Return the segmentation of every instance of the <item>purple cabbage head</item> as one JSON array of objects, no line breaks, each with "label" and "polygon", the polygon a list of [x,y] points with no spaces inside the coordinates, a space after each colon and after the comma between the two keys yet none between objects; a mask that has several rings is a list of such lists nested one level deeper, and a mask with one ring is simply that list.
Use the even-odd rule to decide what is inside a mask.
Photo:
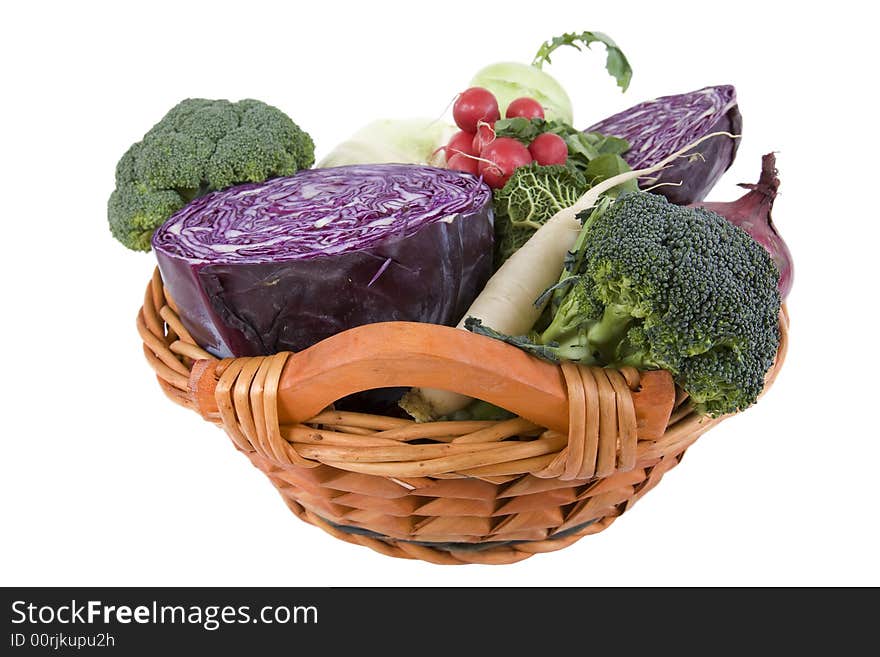
[{"label": "purple cabbage head", "polygon": [[[708,87],[683,94],[665,96],[641,103],[590,126],[586,131],[625,138],[632,147],[622,156],[634,170],[652,166],[701,137],[719,130],[740,136],[742,128],[742,118],[738,108],[735,89],[730,85]],[[640,182],[643,187],[649,187],[662,183],[669,183],[652,190],[667,197],[673,203],[684,205],[703,200],[720,177],[733,163],[740,140],[722,136],[709,139],[654,177]]]},{"label": "purple cabbage head", "polygon": [[179,309],[182,322],[203,347],[219,357],[271,354],[283,350],[299,351],[332,334],[366,323],[399,320],[455,325],[491,275],[493,244],[491,190],[475,176],[460,172],[417,165],[380,164],[305,170],[294,175],[254,184],[244,184],[200,197],[176,213],[154,233],[152,243],[166,287]]}]

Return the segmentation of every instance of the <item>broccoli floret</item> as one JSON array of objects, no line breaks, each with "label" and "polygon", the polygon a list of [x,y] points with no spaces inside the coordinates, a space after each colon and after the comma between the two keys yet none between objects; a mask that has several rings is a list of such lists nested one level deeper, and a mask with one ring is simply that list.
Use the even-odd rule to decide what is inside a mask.
[{"label": "broccoli floret", "polygon": [[[568,263],[575,263],[555,293],[563,292],[549,326],[539,335],[521,336],[507,340],[544,358],[610,366],[632,365],[641,369],[669,369],[678,384],[690,394],[698,414],[717,416],[742,410],[755,402],[762,389],[765,375],[774,360],[779,343],[778,316],[781,302],[777,287],[779,273],[767,251],[748,234],[712,211],[675,206],[659,195],[638,192],[622,195],[610,208],[586,222]],[[473,330],[485,333],[485,328],[472,325]],[[578,218],[586,220],[589,215],[583,212]]]},{"label": "broccoli floret", "polygon": [[281,111],[260,101],[249,99],[236,102],[226,100],[188,99],[178,104],[122,156],[116,168],[116,188],[108,201],[108,216],[111,232],[122,244],[134,250],[149,251],[151,234],[172,214],[194,199],[211,191],[246,182],[260,182],[276,176],[290,175],[314,164],[314,145],[312,139]]},{"label": "broccoli floret", "polygon": [[149,251],[152,234],[167,218],[187,203],[178,191],[164,190],[155,191],[133,183],[126,183],[117,187],[111,194],[108,205],[109,224],[112,235],[131,250]]}]

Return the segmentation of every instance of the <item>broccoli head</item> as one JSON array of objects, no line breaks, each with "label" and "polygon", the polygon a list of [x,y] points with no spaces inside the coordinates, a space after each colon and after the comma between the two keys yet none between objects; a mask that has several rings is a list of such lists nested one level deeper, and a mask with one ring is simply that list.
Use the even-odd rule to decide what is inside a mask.
[{"label": "broccoli head", "polygon": [[260,101],[250,99],[234,102],[226,100],[186,99],[173,108],[138,142],[123,155],[116,168],[116,187],[108,201],[108,218],[112,235],[130,249],[148,251],[152,234],[169,216],[198,196],[244,182],[260,182],[276,176],[290,175],[314,164],[314,145],[310,136],[281,111]]},{"label": "broccoli head", "polygon": [[[552,320],[542,333],[510,338],[501,337],[544,358],[610,366],[632,365],[640,369],[667,369],[690,396],[698,413],[717,416],[742,410],[755,402],[763,387],[764,376],[772,364],[779,345],[778,316],[781,302],[777,287],[779,273],[767,251],[742,230],[712,211],[675,206],[659,195],[637,192],[623,195],[606,210],[578,215],[585,222],[574,251],[569,254],[561,281],[551,292]],[[472,322],[471,330],[491,334]]]}]

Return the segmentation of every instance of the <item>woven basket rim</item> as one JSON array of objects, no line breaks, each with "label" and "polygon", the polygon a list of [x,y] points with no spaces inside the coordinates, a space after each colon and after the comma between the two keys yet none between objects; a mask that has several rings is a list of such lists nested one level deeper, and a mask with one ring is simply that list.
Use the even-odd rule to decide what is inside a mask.
[{"label": "woven basket rim", "polygon": [[[218,359],[198,346],[181,322],[156,268],[146,291],[137,326],[144,343],[144,354],[165,394],[174,402],[198,412],[227,431],[237,448],[270,477],[295,515],[342,540],[370,547],[385,554],[440,563],[508,563],[564,547],[584,536],[603,530],[657,482],[699,436],[725,418],[698,418],[692,411],[682,390],[676,389],[674,403],[661,439],[647,441],[636,436],[632,395],[637,393],[641,381],[611,372],[558,367],[565,382],[570,427],[568,436],[520,417],[497,422],[419,423],[392,417],[325,410],[287,425],[279,415],[279,384],[290,353],[247,359]],[[499,545],[470,549],[457,540],[436,541],[446,537],[459,538],[455,523],[419,520],[410,534],[378,531],[365,524],[334,521],[329,512],[320,513],[321,499],[312,500],[299,479],[296,483],[277,479],[284,472],[344,473],[371,482],[387,481],[419,494],[437,482],[476,481],[513,489],[519,480],[570,482],[591,505],[598,489],[612,481],[625,492],[604,497],[609,506],[593,518],[580,511],[560,523],[546,540],[515,539],[532,534],[514,527],[527,513],[504,516],[496,508],[472,534],[461,535],[468,542]],[[780,315],[780,344],[777,357],[765,380],[764,393],[772,386],[787,352],[788,312],[783,304]],[[602,418],[600,427],[571,424],[589,413]],[[591,401],[589,389],[596,380],[600,397]],[[499,343],[501,348],[523,355],[515,346]],[[210,398],[215,408],[206,413],[204,400]],[[317,482],[316,490],[323,491],[324,482]]]}]

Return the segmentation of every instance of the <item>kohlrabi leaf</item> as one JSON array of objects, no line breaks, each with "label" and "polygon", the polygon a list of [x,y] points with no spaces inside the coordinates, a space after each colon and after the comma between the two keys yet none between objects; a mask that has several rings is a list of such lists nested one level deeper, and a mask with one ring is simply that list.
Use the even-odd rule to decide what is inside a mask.
[{"label": "kohlrabi leaf", "polygon": [[540,134],[546,131],[546,126],[547,122],[543,119],[538,118],[534,119],[529,119],[522,117],[513,117],[515,118],[501,119],[497,120],[494,125],[495,137],[510,137],[518,140],[527,146]]},{"label": "kohlrabi leaf", "polygon": [[559,358],[554,349],[554,345],[543,345],[538,342],[538,336],[529,336],[525,335],[517,336],[512,336],[501,333],[487,326],[483,325],[480,319],[472,317],[468,317],[465,321],[465,327],[468,331],[505,342],[543,359],[553,362],[559,362]]},{"label": "kohlrabi leaf", "polygon": [[630,145],[627,140],[618,137],[601,135],[600,133],[586,133],[586,134],[595,136],[597,140],[596,147],[600,154],[615,154],[622,155],[630,149]]},{"label": "kohlrabi leaf", "polygon": [[607,35],[601,32],[593,31],[587,31],[579,33],[566,33],[543,43],[537,52],[532,62],[532,66],[541,69],[544,62],[551,63],[550,55],[558,48],[562,46],[571,46],[581,51],[579,43],[589,48],[591,44],[596,42],[604,44],[607,52],[606,69],[616,80],[622,91],[626,91],[630,83],[632,75],[632,70],[626,57],[614,41]]},{"label": "kohlrabi leaf", "polygon": [[[621,156],[615,153],[604,153],[591,160],[584,171],[584,176],[592,187],[603,181],[617,175],[631,170],[631,168]],[[624,191],[636,191],[638,188],[637,180],[633,179],[610,190],[609,194],[613,197]]]},{"label": "kohlrabi leaf", "polygon": [[562,121],[537,118],[527,119],[520,116],[508,119],[500,119],[494,124],[495,137],[512,137],[527,146],[539,135],[545,133],[555,134],[563,138],[568,148],[570,165],[581,171],[585,170],[590,161],[604,154],[624,154],[629,148],[629,142],[623,138],[603,135],[597,132],[582,132]]},{"label": "kohlrabi leaf", "polygon": [[587,134],[579,133],[564,136],[569,152],[569,156],[573,162],[578,168],[583,169],[587,166],[589,162],[596,158],[601,154],[594,141],[589,138]]}]

